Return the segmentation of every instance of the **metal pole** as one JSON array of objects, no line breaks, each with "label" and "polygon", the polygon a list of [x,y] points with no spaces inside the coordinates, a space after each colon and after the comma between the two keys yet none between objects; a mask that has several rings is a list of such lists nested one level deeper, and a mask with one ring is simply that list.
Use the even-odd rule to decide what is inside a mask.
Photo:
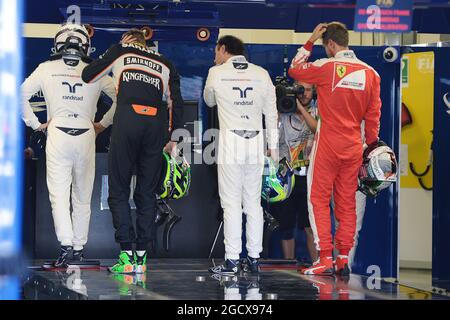
[{"label": "metal pole", "polygon": [[222,223],[220,223],[217,231],[216,234],[214,241],[211,248],[210,253],[208,257],[209,258],[211,258],[213,250],[214,250],[218,237],[223,225],[223,221],[220,222]]}]

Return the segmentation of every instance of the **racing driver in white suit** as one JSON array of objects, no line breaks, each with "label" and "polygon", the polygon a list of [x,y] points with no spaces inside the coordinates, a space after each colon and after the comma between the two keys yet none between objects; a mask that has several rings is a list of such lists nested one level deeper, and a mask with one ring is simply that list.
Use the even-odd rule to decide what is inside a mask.
[{"label": "racing driver in white suit", "polygon": [[[82,250],[87,241],[91,210],[90,206],[95,174],[95,147],[96,127],[107,127],[112,124],[116,103],[115,87],[111,78],[107,77],[93,84],[85,84],[81,78],[82,71],[89,62],[90,38],[84,26],[73,24],[64,24],[55,36],[55,54],[47,61],[38,66],[22,85],[23,111],[23,121],[34,130],[47,130],[46,154],[47,184],[57,238],[61,245],[60,255],[54,263],[54,267],[65,267],[69,261],[77,262],[83,260]],[[47,122],[42,124],[33,112],[29,102],[30,97],[41,89],[45,98],[47,107]],[[99,123],[93,124],[99,98],[102,91],[113,100],[112,106]],[[70,211],[70,198],[72,202],[72,215]]]},{"label": "racing driver in white suit", "polygon": [[278,161],[278,130],[275,88],[267,71],[260,67],[248,62],[244,56],[245,47],[241,40],[232,36],[224,36],[219,39],[215,49],[215,60],[216,66],[210,68],[204,91],[204,99],[207,105],[211,107],[217,104],[220,129],[218,155],[218,172],[219,194],[224,215],[225,264],[210,268],[211,272],[219,274],[233,274],[241,271],[240,255],[242,247],[242,213],[246,213],[246,246],[248,253],[246,264],[251,272],[255,273],[259,272],[259,259],[262,247],[264,219],[261,204],[261,197],[262,177],[264,165],[264,150],[263,117],[264,113],[267,133],[269,151],[273,160]]}]

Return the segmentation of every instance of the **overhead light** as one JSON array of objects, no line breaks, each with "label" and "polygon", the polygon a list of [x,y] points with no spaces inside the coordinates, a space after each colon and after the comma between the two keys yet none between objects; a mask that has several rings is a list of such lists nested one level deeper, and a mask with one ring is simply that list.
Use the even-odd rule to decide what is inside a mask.
[{"label": "overhead light", "polygon": [[196,33],[197,37],[198,40],[203,42],[208,40],[210,37],[210,33],[209,29],[205,28],[199,28]]}]

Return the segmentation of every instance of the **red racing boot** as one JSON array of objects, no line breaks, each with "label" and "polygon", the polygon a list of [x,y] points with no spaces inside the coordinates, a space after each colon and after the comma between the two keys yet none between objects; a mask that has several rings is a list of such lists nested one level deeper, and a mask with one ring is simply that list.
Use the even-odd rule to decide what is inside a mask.
[{"label": "red racing boot", "polygon": [[346,277],[350,275],[350,271],[348,257],[347,255],[338,255],[338,256],[335,262],[335,271],[337,275]]},{"label": "red racing boot", "polygon": [[306,275],[333,275],[334,270],[333,267],[333,262],[332,257],[321,257],[316,262],[315,261],[311,267],[299,270],[300,273]]}]

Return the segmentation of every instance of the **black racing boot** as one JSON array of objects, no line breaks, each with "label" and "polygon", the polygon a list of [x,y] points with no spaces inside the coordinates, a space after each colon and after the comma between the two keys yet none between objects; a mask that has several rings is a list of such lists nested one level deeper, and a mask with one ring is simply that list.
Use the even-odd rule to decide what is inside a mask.
[{"label": "black racing boot", "polygon": [[256,274],[260,272],[260,267],[259,258],[253,258],[248,256],[245,260],[244,267],[244,272],[250,272]]},{"label": "black racing boot", "polygon": [[241,264],[239,259],[234,260],[232,259],[226,259],[223,265],[216,266],[209,269],[209,271],[216,274],[225,275],[233,275],[237,273],[240,273],[241,269]]},{"label": "black racing boot", "polygon": [[83,249],[79,250],[73,250],[72,260],[71,258],[70,262],[76,264],[78,262],[83,262],[84,260]]},{"label": "black racing boot", "polygon": [[61,246],[61,248],[59,256],[55,262],[54,263],[54,267],[59,268],[63,267],[61,268],[67,267],[67,263],[69,262],[72,257],[72,253],[73,249],[72,246]]}]

